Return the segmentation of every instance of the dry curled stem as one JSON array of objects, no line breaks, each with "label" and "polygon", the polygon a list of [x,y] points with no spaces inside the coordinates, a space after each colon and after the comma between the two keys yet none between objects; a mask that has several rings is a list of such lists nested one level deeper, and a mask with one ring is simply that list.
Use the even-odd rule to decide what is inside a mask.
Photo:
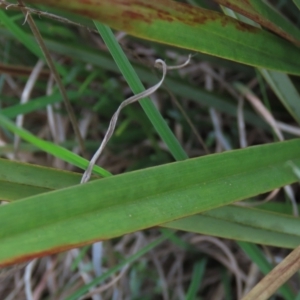
[{"label": "dry curled stem", "polygon": [[86,183],[90,179],[93,167],[96,163],[112,135],[115,129],[118,118],[121,111],[124,107],[130,104],[147,97],[154,93],[163,83],[167,72],[167,70],[172,70],[182,68],[189,64],[191,58],[191,54],[187,61],[183,64],[178,66],[174,66],[168,67],[164,61],[158,58],[155,62],[155,67],[162,69],[163,73],[162,79],[158,83],[152,87],[146,90],[123,101],[117,110],[114,114],[110,122],[109,127],[102,142],[100,146],[90,161],[88,167],[82,177],[81,183]]}]

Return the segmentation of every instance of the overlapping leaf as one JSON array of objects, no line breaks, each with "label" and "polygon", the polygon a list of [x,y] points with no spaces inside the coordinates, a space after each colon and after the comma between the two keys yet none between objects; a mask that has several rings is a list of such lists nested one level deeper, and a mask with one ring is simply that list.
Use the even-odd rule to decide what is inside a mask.
[{"label": "overlapping leaf", "polygon": [[272,7],[267,3],[263,0],[262,1],[252,0],[243,1],[237,0],[214,0],[214,1],[231,9],[245,16],[259,24],[267,28],[286,39],[289,40],[299,46],[300,46],[300,30],[290,22]]},{"label": "overlapping leaf", "polygon": [[[290,141],[260,146],[197,158],[162,166],[93,181],[87,184],[75,186],[34,196],[0,207],[0,265],[4,265],[24,261],[32,257],[41,256],[65,250],[95,241],[119,236],[134,231],[151,227],[226,205],[238,200],[250,197],[299,180],[287,162],[291,160],[296,165],[300,166],[300,155],[298,149],[300,145],[300,140]],[[5,168],[0,168],[2,173],[1,182],[12,182],[12,178],[5,175]],[[47,183],[48,188],[53,185]],[[284,235],[286,232],[278,231]]]},{"label": "overlapping leaf", "polygon": [[[213,210],[197,215],[170,222],[163,225],[165,227],[221,237],[261,244],[271,245],[280,247],[295,248],[300,242],[300,232],[292,232],[300,226],[300,220],[282,214],[291,214],[292,210],[291,206],[281,203],[277,203],[271,204],[269,203],[264,206],[259,206],[260,210],[242,207],[227,206]],[[11,201],[21,199],[25,197],[43,193],[53,190],[69,187],[75,185],[80,181],[81,175],[77,173],[63,171],[27,164],[4,160],[0,160],[0,164],[2,172],[0,170],[0,197],[4,200]],[[262,213],[261,208],[268,209]],[[282,223],[282,227],[277,225]]]},{"label": "overlapping leaf", "polygon": [[170,228],[209,235],[241,241],[245,241],[257,244],[269,245],[286,248],[296,248],[300,243],[300,234],[298,228],[300,227],[300,223],[299,219],[291,216],[284,215],[281,213],[274,213],[267,211],[263,211],[259,209],[231,206],[226,206],[205,212],[201,214],[178,220],[162,225],[169,228]]},{"label": "overlapping leaf", "polygon": [[[298,92],[288,75],[283,73],[259,68],[259,70],[274,92],[286,108],[290,114],[300,124],[300,97]],[[248,11],[249,16],[258,21],[262,19],[261,23],[266,26],[271,22],[273,27],[285,22],[287,22],[285,18],[281,23],[282,16],[277,13],[274,18],[274,12],[272,9],[270,14],[267,12],[270,10],[269,6],[262,1],[251,4],[253,2],[247,2],[241,7],[239,2],[232,0],[225,3],[221,0],[220,3],[224,3],[228,6],[234,6],[238,10]],[[248,24],[260,27],[257,23],[250,19],[246,18],[230,9],[223,6],[222,8],[225,14],[230,15],[230,16],[239,20],[243,19]],[[258,7],[262,13],[256,12],[252,6]],[[268,19],[270,19],[269,15],[273,16],[273,18],[276,23],[273,23]],[[264,16],[268,20],[264,24]],[[300,31],[293,27],[296,32],[300,33]],[[268,28],[272,30],[272,26]]]},{"label": "overlapping leaf", "polygon": [[296,47],[272,34],[231,18],[220,13],[168,0],[130,0],[123,1],[117,0],[65,1],[44,0],[46,1],[32,0],[27,2],[44,4],[71,11],[102,22],[114,28],[145,39],[172,45],[221,57],[246,64],[285,72],[300,75],[299,51]]}]

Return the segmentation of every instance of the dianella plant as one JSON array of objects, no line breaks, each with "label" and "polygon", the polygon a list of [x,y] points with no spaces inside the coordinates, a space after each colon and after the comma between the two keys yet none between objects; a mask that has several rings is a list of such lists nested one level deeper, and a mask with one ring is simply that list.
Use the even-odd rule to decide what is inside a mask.
[{"label": "dianella plant", "polygon": [[282,299],[300,299],[300,229],[299,210],[300,148],[300,1],[232,0],[185,0],[74,0],[70,1],[32,0],[9,2],[0,0],[0,261],[1,299],[75,299],[268,299],[273,296]]}]

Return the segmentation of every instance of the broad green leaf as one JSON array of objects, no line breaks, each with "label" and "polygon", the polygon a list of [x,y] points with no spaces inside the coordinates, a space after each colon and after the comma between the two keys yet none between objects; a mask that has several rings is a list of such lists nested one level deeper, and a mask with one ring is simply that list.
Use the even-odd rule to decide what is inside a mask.
[{"label": "broad green leaf", "polygon": [[[300,242],[300,234],[292,235],[289,231],[290,222],[296,222],[292,225],[292,231],[300,226],[298,220],[287,218],[283,213],[292,215],[292,207],[283,203],[268,203],[263,205],[259,206],[259,210],[249,208],[228,206],[209,211],[198,215],[192,216],[161,225],[170,228],[220,237],[225,238],[251,242],[253,243],[269,245],[288,248],[295,248]],[[6,160],[0,160],[0,199],[11,201],[57,189],[68,187],[76,184],[80,181],[81,175],[77,173],[69,172]],[[286,229],[285,233],[282,233],[281,228],[267,225],[272,219],[276,219],[276,225],[283,224]],[[242,222],[238,222],[234,217],[237,213]],[[252,218],[248,222],[250,214]],[[262,209],[267,210],[266,214]],[[279,212],[275,214],[271,212]]]},{"label": "broad green leaf", "polygon": [[251,197],[294,182],[298,181],[287,161],[292,161],[295,165],[300,166],[300,155],[298,149],[300,145],[300,139],[254,147],[207,156],[115,176],[93,181],[85,184],[67,188],[23,199],[0,207],[0,227],[4,229],[0,233],[0,262],[2,266],[27,260],[33,257],[41,256],[62,251],[99,240],[103,240],[119,236],[131,232],[151,227],[226,205],[236,201]]},{"label": "broad green leaf", "polygon": [[265,1],[263,0],[259,1],[255,0],[244,1],[236,0],[214,0],[214,1],[239,13],[245,16],[259,24],[265,27],[286,39],[289,40],[299,46],[300,46],[300,30],[287,19],[284,17]]},{"label": "broad green leaf", "polygon": [[[148,0],[130,0],[123,2],[111,0],[75,1],[64,1],[44,0],[42,4],[71,11],[101,22],[115,29],[125,31],[135,36],[146,39],[183,48],[193,51],[197,51],[221,57],[246,64],[285,72],[293,74],[300,74],[299,51],[296,47],[276,36],[265,31],[236,20],[217,12],[169,0],[152,0],[150,4]],[[33,3],[42,3],[38,0],[29,0]]]}]

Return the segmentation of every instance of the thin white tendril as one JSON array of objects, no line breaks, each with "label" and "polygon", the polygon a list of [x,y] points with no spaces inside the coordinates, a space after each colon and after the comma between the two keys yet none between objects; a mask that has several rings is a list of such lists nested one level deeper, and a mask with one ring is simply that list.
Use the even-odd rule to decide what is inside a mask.
[{"label": "thin white tendril", "polygon": [[[7,8],[14,7],[18,7],[18,5],[16,4],[9,4],[4,8],[7,10],[9,9]],[[1,2],[5,4],[5,3],[1,1]]]},{"label": "thin white tendril", "polygon": [[162,79],[158,83],[152,87],[123,101],[117,110],[114,114],[110,122],[108,129],[102,142],[100,146],[90,161],[88,166],[81,179],[81,183],[85,183],[91,178],[92,170],[103,150],[107,144],[113,133],[120,113],[124,107],[141,99],[149,96],[154,93],[158,89],[159,89],[163,82],[166,76],[167,70],[172,70],[182,68],[189,64],[191,59],[191,55],[189,55],[188,60],[183,64],[178,66],[174,66],[168,67],[164,61],[158,58],[155,62],[155,67],[162,69],[163,73]]},{"label": "thin white tendril", "polygon": [[29,11],[27,11],[26,14],[25,19],[22,25],[25,25],[27,21],[29,15]]}]

